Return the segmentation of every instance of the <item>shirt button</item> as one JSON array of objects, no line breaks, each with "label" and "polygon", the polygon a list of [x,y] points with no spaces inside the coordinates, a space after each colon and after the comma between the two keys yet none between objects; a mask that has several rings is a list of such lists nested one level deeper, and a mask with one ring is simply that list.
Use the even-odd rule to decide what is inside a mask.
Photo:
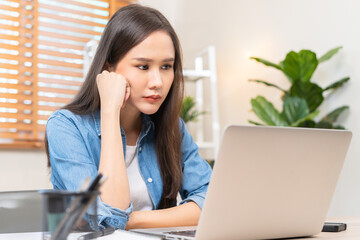
[{"label": "shirt button", "polygon": [[142,147],[139,147],[139,152],[143,151],[142,150]]},{"label": "shirt button", "polygon": [[152,183],[153,179],[151,178],[149,178],[146,180],[150,183]]}]

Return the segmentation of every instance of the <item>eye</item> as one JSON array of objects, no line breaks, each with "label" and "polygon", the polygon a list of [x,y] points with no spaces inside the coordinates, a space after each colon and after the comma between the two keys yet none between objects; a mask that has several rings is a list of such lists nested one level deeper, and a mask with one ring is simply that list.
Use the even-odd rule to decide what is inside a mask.
[{"label": "eye", "polygon": [[172,67],[172,65],[170,64],[166,64],[162,66],[161,69],[166,70],[173,68]]},{"label": "eye", "polygon": [[137,65],[136,67],[140,69],[141,70],[148,70],[149,68],[149,66],[147,65]]}]

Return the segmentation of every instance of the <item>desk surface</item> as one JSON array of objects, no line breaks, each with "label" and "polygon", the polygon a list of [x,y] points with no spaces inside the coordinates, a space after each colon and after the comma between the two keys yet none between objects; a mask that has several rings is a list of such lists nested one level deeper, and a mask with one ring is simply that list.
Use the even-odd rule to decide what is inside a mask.
[{"label": "desk surface", "polygon": [[[308,238],[298,238],[302,240],[309,239],[313,240],[316,239],[320,239],[343,240],[360,240],[360,216],[357,217],[344,217],[328,218],[327,221],[332,222],[343,222],[347,223],[347,230],[342,232],[336,233],[323,233],[323,232],[318,235]],[[157,239],[159,238],[147,237],[143,237],[134,233],[125,231],[121,231],[117,230],[114,234],[100,238],[103,240],[113,240],[117,239],[128,240],[142,240]],[[37,232],[33,233],[24,233],[4,234],[0,234],[0,240],[21,240],[25,239],[30,240],[38,240],[42,238],[42,234]],[[76,239],[82,234],[75,234],[68,238],[71,239],[69,240]]]}]

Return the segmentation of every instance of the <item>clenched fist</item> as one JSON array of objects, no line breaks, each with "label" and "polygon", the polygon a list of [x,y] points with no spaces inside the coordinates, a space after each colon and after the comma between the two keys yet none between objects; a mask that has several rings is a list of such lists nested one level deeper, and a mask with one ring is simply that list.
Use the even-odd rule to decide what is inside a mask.
[{"label": "clenched fist", "polygon": [[96,80],[101,102],[101,108],[114,109],[119,109],[123,107],[128,99],[130,95],[130,86],[125,77],[120,74],[113,72],[109,72],[105,70],[100,74],[98,74]]}]

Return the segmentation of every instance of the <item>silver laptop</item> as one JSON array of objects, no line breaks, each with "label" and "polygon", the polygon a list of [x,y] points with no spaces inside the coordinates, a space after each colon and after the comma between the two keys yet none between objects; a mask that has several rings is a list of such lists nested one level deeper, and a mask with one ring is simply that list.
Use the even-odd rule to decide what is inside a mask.
[{"label": "silver laptop", "polygon": [[5,233],[34,232],[38,232],[42,231],[42,197],[37,190],[32,191],[18,191],[0,192],[0,234]]},{"label": "silver laptop", "polygon": [[348,131],[342,130],[292,128],[249,126],[229,126],[224,133],[208,191],[195,236],[189,236],[194,233],[193,228],[139,229],[134,231],[144,232],[161,236],[166,239],[194,239],[198,240],[225,239],[265,239],[298,237],[315,235],[321,232],[323,225],[350,142],[352,134]]}]

